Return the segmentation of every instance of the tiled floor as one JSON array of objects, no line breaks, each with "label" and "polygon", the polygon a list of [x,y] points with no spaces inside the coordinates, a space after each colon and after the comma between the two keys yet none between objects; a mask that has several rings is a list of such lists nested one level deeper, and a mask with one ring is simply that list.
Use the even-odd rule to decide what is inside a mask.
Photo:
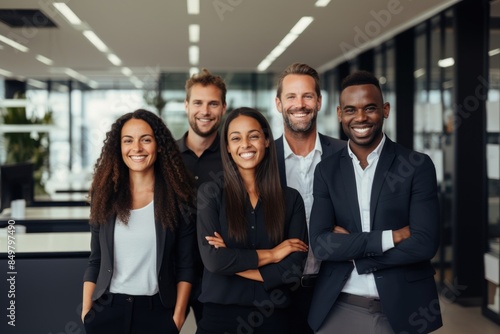
[{"label": "tiled floor", "polygon": [[[440,334],[500,334],[500,326],[483,316],[479,307],[463,307],[459,305],[442,300],[441,305],[444,326],[433,333]],[[180,334],[194,334],[196,330],[196,326],[191,311],[190,314]]]}]

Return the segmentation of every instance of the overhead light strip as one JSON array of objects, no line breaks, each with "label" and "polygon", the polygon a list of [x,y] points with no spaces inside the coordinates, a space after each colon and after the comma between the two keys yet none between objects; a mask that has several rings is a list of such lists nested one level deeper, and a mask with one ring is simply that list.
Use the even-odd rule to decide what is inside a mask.
[{"label": "overhead light strip", "polygon": [[108,52],[109,49],[108,48],[104,43],[93,31],[89,30],[87,30],[83,31],[83,33],[86,38],[100,51],[104,53]]},{"label": "overhead light strip", "polygon": [[317,0],[315,4],[316,7],[325,7],[332,1],[330,0]]},{"label": "overhead light strip", "polygon": [[29,48],[15,41],[0,34],[0,42],[2,42],[22,52],[28,52],[29,50]]},{"label": "overhead light strip", "polygon": [[0,75],[4,76],[5,77],[10,77],[12,76],[12,72],[2,69],[0,69]]},{"label": "overhead light strip", "polygon": [[53,65],[53,60],[50,59],[42,55],[38,55],[34,58],[39,61],[49,66]]},{"label": "overhead light strip", "polygon": [[198,0],[187,0],[187,10],[189,15],[198,15],[200,12],[200,1]]},{"label": "overhead light strip", "polygon": [[190,24],[189,27],[189,41],[192,43],[198,43],[200,39],[200,26],[197,24]]},{"label": "overhead light strip", "polygon": [[199,62],[199,47],[195,45],[193,45],[189,47],[189,59],[190,65],[197,66]]},{"label": "overhead light strip", "polygon": [[66,3],[58,2],[54,3],[53,4],[53,5],[62,15],[70,24],[75,25],[80,25],[83,23],[82,22],[78,16],[68,7]]},{"label": "overhead light strip", "polygon": [[114,65],[117,66],[121,66],[122,64],[122,63],[121,59],[114,54],[108,54],[107,57],[110,62]]},{"label": "overhead light strip", "polygon": [[314,20],[314,18],[309,16],[305,16],[300,19],[294,26],[290,31],[280,42],[258,66],[257,69],[259,71],[264,71],[285,51],[307,28]]}]

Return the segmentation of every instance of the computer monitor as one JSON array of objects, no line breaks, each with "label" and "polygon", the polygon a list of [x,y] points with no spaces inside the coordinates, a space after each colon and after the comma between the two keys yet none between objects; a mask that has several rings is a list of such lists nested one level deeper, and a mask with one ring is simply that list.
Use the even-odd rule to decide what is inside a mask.
[{"label": "computer monitor", "polygon": [[23,199],[26,201],[26,206],[28,206],[34,201],[34,163],[21,163],[5,165],[0,165],[0,213],[6,208],[9,208],[12,200]]}]

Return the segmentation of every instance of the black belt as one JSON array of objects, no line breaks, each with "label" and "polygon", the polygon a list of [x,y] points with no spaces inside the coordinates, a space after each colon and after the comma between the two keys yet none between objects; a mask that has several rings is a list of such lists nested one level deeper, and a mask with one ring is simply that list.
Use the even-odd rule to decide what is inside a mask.
[{"label": "black belt", "polygon": [[351,294],[347,293],[340,293],[337,300],[348,304],[360,307],[367,309],[371,313],[382,312],[382,307],[381,303],[379,299],[365,297]]},{"label": "black belt", "polygon": [[301,276],[301,286],[306,288],[310,288],[314,287],[318,274],[306,274]]}]

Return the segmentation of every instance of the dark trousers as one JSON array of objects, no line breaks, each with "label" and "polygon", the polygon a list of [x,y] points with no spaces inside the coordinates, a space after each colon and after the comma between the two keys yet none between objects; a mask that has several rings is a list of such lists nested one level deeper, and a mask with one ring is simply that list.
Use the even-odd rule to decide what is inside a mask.
[{"label": "dark trousers", "polygon": [[291,304],[288,310],[290,326],[290,334],[314,334],[308,323],[308,316],[313,294],[313,287],[304,287],[299,285],[294,291],[292,288],[292,293],[291,297],[292,299]]},{"label": "dark trousers", "polygon": [[159,295],[149,296],[134,296],[106,293],[94,303],[91,309],[84,317],[84,325],[86,334],[167,334],[178,334],[179,332],[172,318],[173,313],[171,309],[165,308],[161,302]]},{"label": "dark trousers", "polygon": [[197,277],[192,284],[192,287],[189,300],[188,306],[186,312],[186,319],[191,309],[193,310],[194,315],[196,323],[197,324],[199,323],[203,315],[203,303],[198,300],[198,296],[199,297],[201,293],[202,279],[202,275],[200,275],[198,279]]},{"label": "dark trousers", "polygon": [[262,309],[251,306],[227,305],[205,303],[203,316],[198,326],[196,334],[290,334],[288,323],[287,312],[285,309]]}]

